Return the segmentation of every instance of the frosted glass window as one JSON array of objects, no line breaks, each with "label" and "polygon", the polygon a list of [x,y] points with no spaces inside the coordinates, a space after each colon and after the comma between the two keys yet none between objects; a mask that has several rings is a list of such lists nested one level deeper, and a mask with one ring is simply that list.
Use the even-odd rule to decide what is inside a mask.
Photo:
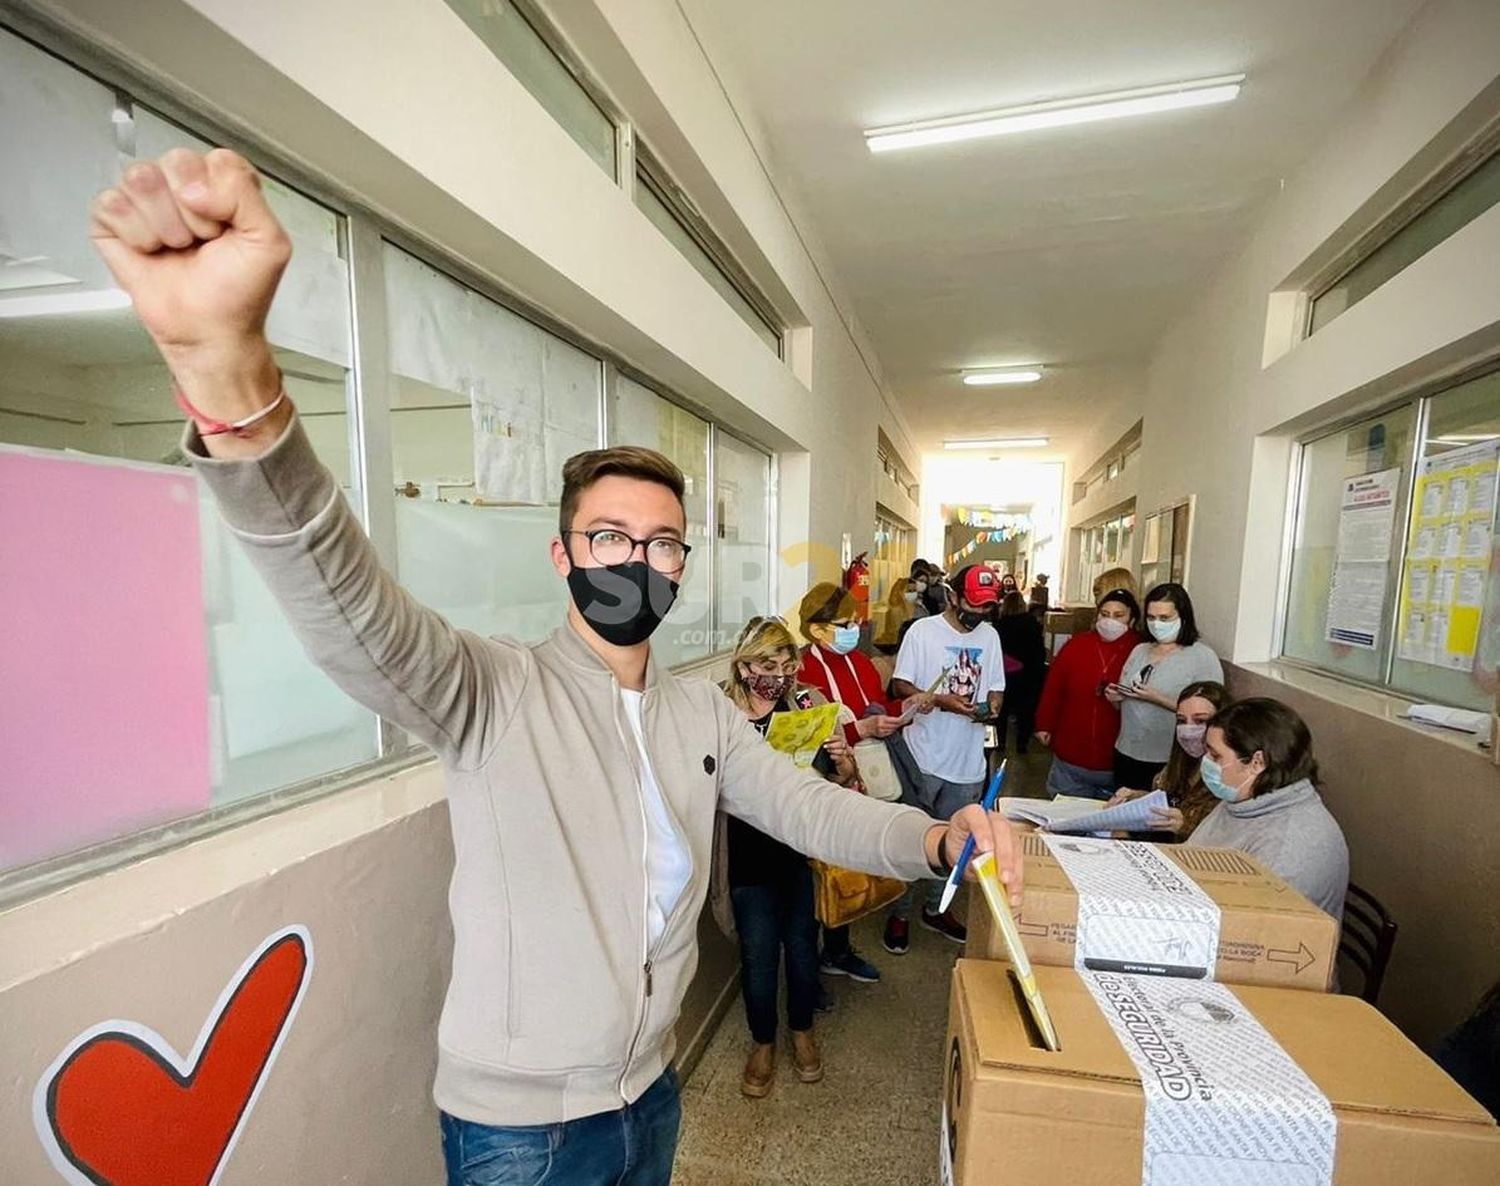
[{"label": "frosted glass window", "polygon": [[[1368,648],[1327,641],[1329,602],[1334,575],[1344,480],[1399,467],[1401,472],[1397,506],[1404,506],[1410,476],[1409,465],[1415,421],[1415,405],[1407,405],[1383,416],[1366,420],[1304,445],[1283,649],[1285,655],[1362,681],[1377,682],[1383,678],[1390,640],[1389,622],[1395,579],[1389,579],[1381,610],[1382,627],[1376,648]],[[1392,543],[1392,556],[1399,556],[1401,528],[1397,525]]]},{"label": "frosted glass window", "polygon": [[610,117],[595,103],[589,93],[518,8],[507,0],[447,0],[448,4],[570,136],[611,178],[615,178],[615,127]]},{"label": "frosted glass window", "polygon": [[[65,298],[82,291],[111,287],[87,239],[87,206],[95,191],[116,180],[124,160],[115,137],[133,129],[137,150],[157,155],[173,144],[205,144],[128,101],[117,108],[113,92],[24,42],[0,32],[0,131],[8,160],[45,153],[46,168],[0,169],[0,237],[6,257],[40,262],[1,268],[0,329],[0,443],[36,451],[35,456],[92,455],[91,466],[58,466],[56,499],[83,498],[85,481],[182,478],[182,417],[172,399],[169,373],[128,306],[80,313]],[[377,757],[377,722],[313,666],[206,494],[193,480],[198,537],[163,564],[189,567],[202,590],[203,643],[195,685],[206,689],[208,806],[219,806],[343,770]],[[267,184],[277,210],[293,228],[297,259],[326,258],[311,270],[334,281],[306,286],[290,303],[278,297],[273,344],[289,391],[319,455],[357,508],[360,502],[350,461],[348,404],[350,300],[340,245],[340,215],[273,181]],[[80,820],[78,828],[39,845],[18,845],[28,861],[50,856],[163,819],[151,814],[111,822]],[[58,608],[85,605],[97,588],[79,590],[70,581],[109,580],[36,565],[30,595]],[[129,530],[127,509],[106,498],[96,504],[102,522],[119,515],[119,532]],[[84,740],[96,736],[81,699],[69,727]],[[60,298],[18,317],[4,300]],[[105,804],[119,788],[100,785],[97,800]],[[284,286],[297,289],[296,262]],[[25,682],[29,673],[9,671],[6,678]],[[24,794],[6,783],[0,794]]]},{"label": "frosted glass window", "polygon": [[766,321],[658,193],[653,183],[642,172],[636,190],[637,205],[646,216],[694,267],[770,349],[779,353],[781,342],[780,332]]},{"label": "frosted glass window", "polygon": [[387,243],[384,254],[387,307],[398,564],[401,581],[416,596],[457,625],[484,634],[539,640],[564,620],[568,591],[550,563],[550,541],[557,535],[562,463],[574,453],[599,446],[601,361]]},{"label": "frosted glass window", "polygon": [[714,435],[714,466],[717,506],[717,594],[718,616],[716,649],[729,649],[745,623],[753,616],[770,612],[770,459],[765,453],[721,431]]},{"label": "frosted glass window", "polygon": [[683,470],[686,486],[687,541],[694,551],[689,558],[676,605],[651,640],[658,661],[672,665],[703,657],[715,650],[709,589],[712,561],[708,528],[708,482],[709,422],[666,400],[639,383],[623,376],[617,380],[609,419],[611,445],[641,445],[661,451]]},{"label": "frosted glass window", "polygon": [[1309,334],[1319,330],[1500,201],[1500,155],[1496,153],[1426,207],[1312,301]]}]

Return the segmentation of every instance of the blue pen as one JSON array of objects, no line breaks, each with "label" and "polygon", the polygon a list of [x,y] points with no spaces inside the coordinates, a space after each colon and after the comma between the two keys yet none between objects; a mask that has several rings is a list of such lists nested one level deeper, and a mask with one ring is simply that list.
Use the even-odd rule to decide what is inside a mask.
[{"label": "blue pen", "polygon": [[[950,874],[941,899],[939,914],[947,911],[963,879],[965,871],[975,849],[975,839],[972,833],[966,841],[959,858]],[[998,797],[1005,774],[1008,759],[1003,759],[984,796],[981,804],[986,812],[991,810]]]}]

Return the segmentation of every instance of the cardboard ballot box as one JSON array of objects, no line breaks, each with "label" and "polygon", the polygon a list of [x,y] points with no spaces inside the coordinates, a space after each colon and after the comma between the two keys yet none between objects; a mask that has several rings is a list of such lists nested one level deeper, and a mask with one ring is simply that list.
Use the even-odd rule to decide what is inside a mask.
[{"label": "cardboard ballot box", "polygon": [[[1235,850],[1178,845],[1149,845],[1149,849],[1168,859],[1207,895],[1219,909],[1215,978],[1221,982],[1328,991],[1340,932],[1337,922],[1252,857]],[[1079,890],[1037,832],[1020,836],[1025,860],[1024,900],[1017,921],[1029,957],[1034,963],[1074,967]],[[970,893],[966,956],[978,959],[1005,959],[1003,944],[981,894]],[[1083,846],[1102,843],[1084,840]]]},{"label": "cardboard ballot box", "polygon": [[[1444,1186],[1493,1186],[1500,1181],[1500,1132],[1490,1115],[1376,1010],[1353,997],[1045,967],[1034,969],[1060,1038],[1061,1051],[1046,1051],[1031,1026],[1007,964],[961,959],[952,981],[940,1158],[943,1181],[958,1186],[1064,1183],[1092,1186],[1295,1186],[1440,1183]],[[1150,990],[1155,1005],[1139,1010],[1131,992]],[[1101,999],[1083,976],[1100,985],[1128,988]],[[1116,998],[1128,1002],[1106,1017]]]}]

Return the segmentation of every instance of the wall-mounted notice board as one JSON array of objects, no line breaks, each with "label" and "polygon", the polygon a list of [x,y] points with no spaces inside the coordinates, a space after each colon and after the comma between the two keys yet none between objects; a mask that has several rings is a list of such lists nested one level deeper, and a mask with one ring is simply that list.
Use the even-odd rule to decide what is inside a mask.
[{"label": "wall-mounted notice board", "polygon": [[207,808],[211,790],[207,664],[196,478],[188,471],[0,447],[0,869],[25,864]]}]

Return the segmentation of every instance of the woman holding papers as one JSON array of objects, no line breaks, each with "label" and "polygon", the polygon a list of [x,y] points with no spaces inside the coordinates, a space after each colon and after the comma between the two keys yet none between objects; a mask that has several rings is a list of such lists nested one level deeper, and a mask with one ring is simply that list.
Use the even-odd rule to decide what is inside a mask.
[{"label": "woman holding papers", "polygon": [[1232,703],[1216,715],[1206,731],[1206,750],[1200,766],[1204,784],[1221,802],[1188,837],[1191,844],[1239,849],[1253,856],[1334,918],[1342,917],[1349,870],[1348,850],[1342,831],[1316,790],[1317,772],[1309,730],[1298,714],[1282,703],[1268,698],[1253,698]]},{"label": "woman holding papers", "polygon": [[[866,789],[873,797],[893,799],[900,796],[900,779],[885,748],[885,741],[903,726],[901,714],[911,707],[924,707],[927,698],[917,698],[918,704],[886,698],[881,678],[870,659],[857,649],[859,630],[856,602],[849,591],[828,581],[812,586],[799,605],[800,629],[808,640],[797,675],[799,682],[820,692],[828,701],[844,705],[854,717],[843,729],[848,746],[858,747],[858,758]],[[825,974],[848,977],[860,984],[879,981],[880,971],[851,948],[848,926],[824,929],[821,969]]]},{"label": "woman holding papers", "polygon": [[1094,629],[1071,637],[1052,662],[1035,717],[1035,737],[1055,754],[1046,784],[1049,793],[1106,799],[1118,786],[1113,774],[1113,754],[1120,726],[1120,709],[1106,697],[1106,690],[1119,679],[1125,661],[1141,639],[1137,631],[1140,609],[1132,593],[1120,587],[1106,592],[1099,601]]},{"label": "woman holding papers", "polygon": [[[1230,703],[1229,693],[1222,684],[1212,681],[1201,681],[1187,685],[1178,696],[1176,738],[1165,769],[1153,779],[1152,789],[1165,791],[1169,807],[1153,814],[1153,831],[1137,835],[1142,839],[1180,841],[1195,829],[1219,801],[1204,785],[1201,775],[1201,760],[1205,753],[1207,728],[1218,712]],[[1110,801],[1111,806],[1146,795],[1147,790],[1121,788]]]},{"label": "woman holding papers", "polygon": [[1177,698],[1183,688],[1193,680],[1223,682],[1223,668],[1215,652],[1199,639],[1192,602],[1182,585],[1171,582],[1155,586],[1147,593],[1144,604],[1145,625],[1150,638],[1132,650],[1117,681],[1106,689],[1106,695],[1121,708],[1121,727],[1112,762],[1117,787],[1146,788],[1166,764],[1173,747]]},{"label": "woman holding papers", "polygon": [[[741,950],[741,987],[753,1045],[742,1079],[742,1092],[753,1099],[768,1095],[774,1078],[777,1031],[778,972],[785,954],[786,1010],[798,1079],[809,1084],[824,1077],[821,1056],[812,1029],[818,991],[818,924],[815,916],[813,875],[806,857],[739,818],[730,815],[724,835],[729,894]],[[774,714],[811,706],[814,694],[797,691],[796,680],[799,658],[796,642],[784,620],[759,616],[748,622],[733,651],[726,693],[760,733],[767,734]],[[841,785],[849,786],[859,777],[850,748],[837,728],[813,760],[813,769]]]}]

